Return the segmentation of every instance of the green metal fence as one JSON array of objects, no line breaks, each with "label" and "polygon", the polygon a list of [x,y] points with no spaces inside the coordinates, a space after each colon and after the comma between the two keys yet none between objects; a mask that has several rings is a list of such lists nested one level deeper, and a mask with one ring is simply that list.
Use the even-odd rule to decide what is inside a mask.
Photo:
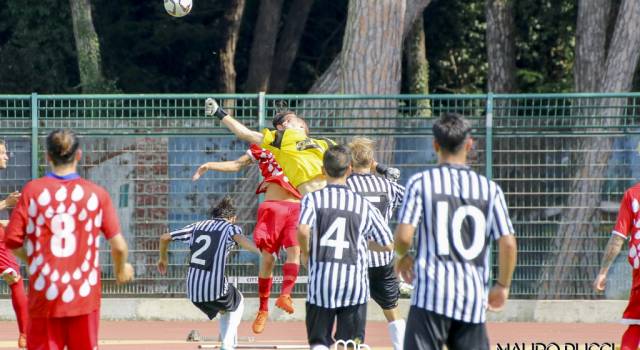
[{"label": "green metal fence", "polygon": [[[589,284],[597,271],[600,253],[609,236],[622,192],[640,176],[638,105],[640,94],[599,95],[593,94],[372,96],[350,95],[215,95],[234,116],[253,129],[269,127],[274,113],[281,108],[293,109],[307,120],[312,133],[345,142],[355,135],[365,135],[378,141],[377,160],[402,169],[402,181],[436,161],[431,144],[432,118],[445,112],[460,112],[473,122],[476,146],[470,158],[472,167],[498,182],[504,189],[518,238],[520,252],[512,293],[516,298],[593,298]],[[0,96],[0,128],[11,152],[10,168],[0,173],[0,194],[18,190],[30,179],[42,175],[46,167],[43,150],[44,138],[49,131],[58,128],[72,128],[81,135],[84,154],[80,169],[81,175],[107,188],[117,208],[128,241],[137,278],[133,284],[118,287],[114,283],[108,250],[101,253],[105,295],[152,296],[183,296],[187,264],[186,246],[173,244],[168,275],[160,276],[156,270],[158,238],[162,233],[202,218],[211,204],[225,194],[233,194],[240,209],[240,221],[247,234],[251,233],[259,198],[253,194],[260,174],[254,166],[236,174],[210,173],[194,184],[190,178],[199,164],[209,161],[234,159],[243,154],[248,145],[237,140],[214,118],[205,118],[203,112],[205,95],[38,95]],[[629,269],[623,256],[613,267],[608,297],[617,298],[629,289]],[[245,252],[234,252],[228,273],[232,276],[257,276],[257,257]],[[579,209],[587,203],[594,208],[587,217],[579,217],[581,222],[571,222],[572,209]],[[238,286],[245,293],[256,293],[256,283],[243,283]],[[293,292],[303,296],[306,285],[298,284]],[[578,226],[586,221],[591,225],[590,231]],[[3,284],[0,293],[8,293]]]}]

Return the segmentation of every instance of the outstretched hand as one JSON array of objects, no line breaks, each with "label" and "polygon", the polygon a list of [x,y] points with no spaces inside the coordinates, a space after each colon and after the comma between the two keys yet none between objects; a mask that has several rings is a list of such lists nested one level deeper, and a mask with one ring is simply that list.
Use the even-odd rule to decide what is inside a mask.
[{"label": "outstretched hand", "polygon": [[192,177],[192,181],[196,181],[204,174],[208,171],[208,168],[206,162],[205,164],[202,164],[196,171]]}]

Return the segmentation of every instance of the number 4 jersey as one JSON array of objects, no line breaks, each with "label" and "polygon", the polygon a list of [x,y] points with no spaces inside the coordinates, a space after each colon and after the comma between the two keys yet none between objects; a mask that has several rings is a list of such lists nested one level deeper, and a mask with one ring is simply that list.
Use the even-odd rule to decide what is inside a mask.
[{"label": "number 4 jersey", "polygon": [[368,241],[372,240],[383,246],[392,244],[392,235],[380,212],[368,201],[345,186],[329,185],[323,189],[305,195],[301,203],[300,223],[311,227],[309,262],[309,278],[307,300],[310,304],[331,309],[363,304],[367,302],[369,295],[368,266]]},{"label": "number 4 jersey", "polygon": [[399,214],[400,223],[409,224],[417,228],[416,256],[414,270],[416,276],[412,298],[412,305],[467,323],[484,323],[486,318],[487,292],[489,280],[489,246],[491,240],[514,232],[509,216],[503,193],[498,185],[466,167],[444,164],[417,174],[410,178],[407,184],[405,198]]},{"label": "number 4 jersey", "polygon": [[29,286],[29,312],[31,317],[68,317],[88,314],[98,309],[100,305],[101,287],[98,249],[101,231],[108,240],[121,232],[119,222],[108,193],[103,188],[74,174],[63,177],[51,174],[26,184],[16,207],[12,213],[6,233],[6,246],[11,249],[16,249],[24,246],[28,258]]}]

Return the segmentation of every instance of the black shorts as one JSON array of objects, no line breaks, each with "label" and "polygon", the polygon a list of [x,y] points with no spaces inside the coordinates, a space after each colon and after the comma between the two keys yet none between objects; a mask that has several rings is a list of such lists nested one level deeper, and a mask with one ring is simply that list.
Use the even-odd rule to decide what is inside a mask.
[{"label": "black shorts", "polygon": [[[306,325],[309,345],[323,345],[329,347],[334,343],[334,340],[352,340],[359,344],[364,341],[364,331],[366,323],[366,304],[352,306],[333,309],[323,308],[306,302]],[[336,332],[334,338],[330,335],[337,318]],[[361,339],[358,335],[362,335]]]},{"label": "black shorts", "polygon": [[227,294],[219,298],[214,301],[202,302],[191,302],[208,316],[210,320],[213,320],[219,312],[231,312],[236,311],[242,299],[241,293],[236,289],[234,285],[228,283],[228,290]]},{"label": "black shorts", "polygon": [[490,350],[485,323],[475,324],[458,321],[415,306],[411,306],[406,324],[404,343],[404,349],[421,350],[441,350],[446,343],[448,350]]},{"label": "black shorts", "polygon": [[394,270],[393,262],[385,266],[375,267],[368,268],[370,291],[370,296],[382,309],[387,310],[397,308],[400,294],[399,282]]}]

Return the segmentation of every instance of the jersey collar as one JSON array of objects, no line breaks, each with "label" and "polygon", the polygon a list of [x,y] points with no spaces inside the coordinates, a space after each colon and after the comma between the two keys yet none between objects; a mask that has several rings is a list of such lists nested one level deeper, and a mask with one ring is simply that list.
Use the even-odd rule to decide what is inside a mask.
[{"label": "jersey collar", "polygon": [[61,180],[71,180],[80,178],[79,174],[77,173],[72,173],[62,176],[53,173],[53,172],[49,172],[44,176]]}]

